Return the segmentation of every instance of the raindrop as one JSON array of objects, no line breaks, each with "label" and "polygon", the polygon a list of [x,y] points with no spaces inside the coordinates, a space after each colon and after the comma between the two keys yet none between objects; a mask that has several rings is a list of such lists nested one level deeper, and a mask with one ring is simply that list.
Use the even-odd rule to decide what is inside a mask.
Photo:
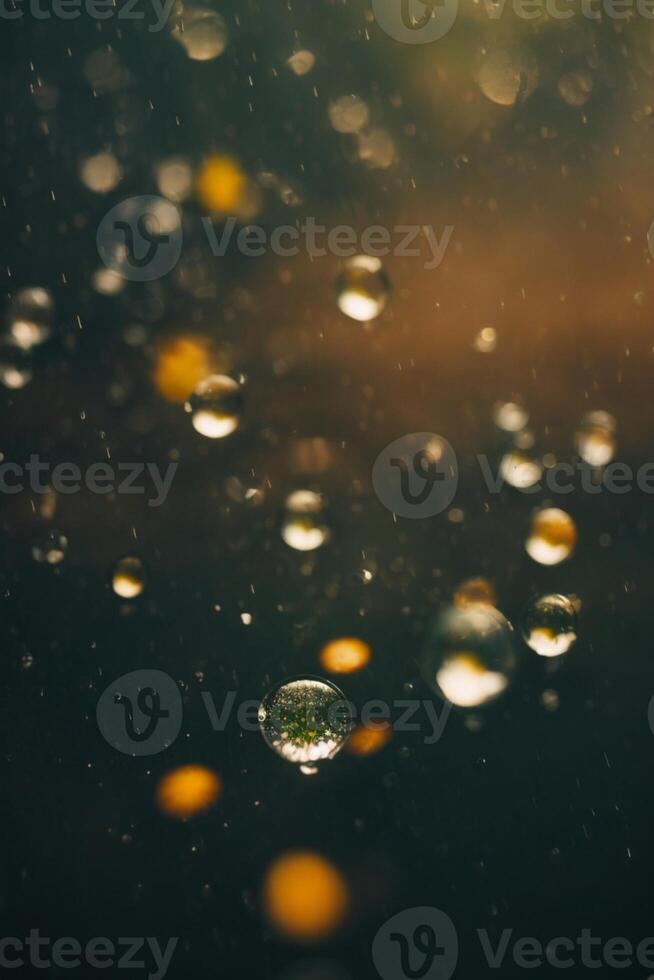
[{"label": "raindrop", "polygon": [[573,552],[577,538],[577,531],[575,523],[567,513],[557,508],[546,508],[537,512],[533,518],[530,533],[525,545],[527,552],[533,560],[544,565],[555,565],[567,559]]},{"label": "raindrop", "polygon": [[56,530],[47,530],[34,545],[32,549],[32,555],[37,562],[53,565],[56,565],[63,561],[68,547],[68,540],[62,533]]},{"label": "raindrop", "polygon": [[300,765],[313,764],[322,760],[333,758],[344,745],[352,727],[351,710],[342,692],[332,682],[310,677],[293,679],[279,684],[266,695],[259,708],[258,717],[261,733],[268,746],[284,759]]},{"label": "raindrop", "polygon": [[302,76],[307,74],[311,71],[315,64],[315,56],[310,50],[303,49],[296,52],[288,59],[286,63],[291,70],[298,76]]},{"label": "raindrop", "polygon": [[525,611],[522,630],[525,641],[529,647],[539,655],[545,657],[557,657],[567,652],[577,640],[577,614],[573,602],[566,596],[551,594],[538,597],[532,600]]},{"label": "raindrop", "polygon": [[228,31],[224,20],[219,14],[207,8],[194,6],[183,10],[178,16],[177,21],[171,32],[173,38],[183,46],[189,59],[200,61],[206,61],[214,59],[223,53],[228,44]]},{"label": "raindrop", "polygon": [[339,276],[336,283],[338,308],[345,314],[351,318],[361,322],[367,322],[378,316],[386,306],[390,291],[390,283],[379,259],[368,255],[358,255],[347,261],[345,269]]},{"label": "raindrop", "polygon": [[429,685],[445,699],[460,707],[475,707],[488,703],[501,695],[508,686],[515,667],[512,628],[506,619],[495,609],[489,606],[475,605],[464,609],[449,608],[439,614],[432,628],[422,659],[423,676]]},{"label": "raindrop", "polygon": [[616,444],[615,439],[616,421],[609,413],[602,411],[592,411],[585,414],[575,435],[575,445],[580,457],[591,466],[604,466],[612,460],[615,453]]},{"label": "raindrop", "polygon": [[560,78],[558,84],[558,89],[561,96],[565,102],[572,106],[580,106],[585,104],[589,99],[593,90],[593,81],[592,76],[588,70],[579,70],[565,73]]},{"label": "raindrop", "polygon": [[538,70],[537,63],[525,50],[500,47],[486,54],[478,72],[478,80],[481,91],[490,101],[503,106],[511,106],[519,101],[523,101],[532,94],[538,83]]},{"label": "raindrop", "polygon": [[233,378],[228,375],[211,375],[197,384],[186,407],[192,414],[192,424],[196,431],[207,438],[216,439],[223,438],[234,432],[239,426],[243,413],[243,398],[241,385]]},{"label": "raindrop", "polygon": [[112,587],[115,594],[122,598],[129,599],[139,596],[145,587],[146,581],[146,571],[143,562],[137,557],[128,556],[120,559],[114,570],[112,578]]},{"label": "raindrop", "polygon": [[360,131],[369,121],[369,110],[367,104],[359,97],[355,95],[343,95],[329,106],[328,113],[332,128],[341,133],[354,133]]},{"label": "raindrop", "polygon": [[285,514],[281,532],[284,542],[290,547],[299,551],[310,551],[321,547],[329,538],[330,534],[324,511],[323,499],[319,494],[309,490],[297,490],[288,496],[285,505]]},{"label": "raindrop", "polygon": [[41,344],[50,337],[52,330],[52,323],[54,312],[54,300],[49,290],[42,287],[29,287],[20,290],[13,299],[9,312],[9,340],[22,350],[28,350],[33,347]]}]

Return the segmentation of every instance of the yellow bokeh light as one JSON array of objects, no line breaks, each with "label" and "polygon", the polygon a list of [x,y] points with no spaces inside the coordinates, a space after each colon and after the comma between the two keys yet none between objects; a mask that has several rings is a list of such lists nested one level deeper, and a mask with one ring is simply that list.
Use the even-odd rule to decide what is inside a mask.
[{"label": "yellow bokeh light", "polygon": [[345,916],[348,904],[348,889],[343,877],[336,868],[320,855],[305,850],[284,854],[271,865],[266,874],[263,890],[263,901],[267,918],[276,929],[287,937],[300,942],[308,942],[320,940],[333,933]]},{"label": "yellow bokeh light", "polygon": [[370,647],[362,640],[353,637],[344,637],[331,641],[324,646],[320,655],[320,664],[328,673],[347,674],[359,671],[369,663],[371,656]]},{"label": "yellow bokeh light", "polygon": [[159,809],[169,816],[179,819],[186,819],[209,808],[216,802],[222,791],[222,781],[216,773],[204,766],[190,764],[171,771],[161,778],[156,788],[156,801]]},{"label": "yellow bokeh light", "polygon": [[375,753],[382,749],[390,740],[392,736],[392,727],[387,721],[381,721],[358,726],[351,734],[346,744],[346,751],[350,754],[358,756],[367,756]]},{"label": "yellow bokeh light", "polygon": [[156,355],[153,376],[155,386],[160,395],[170,402],[185,402],[198,383],[211,372],[211,363],[208,342],[203,338],[181,335],[169,339],[158,348]]},{"label": "yellow bokeh light", "polygon": [[212,155],[207,158],[202,165],[196,179],[196,191],[198,199],[201,205],[211,211],[223,214],[237,214],[241,212],[247,194],[248,182],[246,176],[236,161],[228,156],[218,155]]}]

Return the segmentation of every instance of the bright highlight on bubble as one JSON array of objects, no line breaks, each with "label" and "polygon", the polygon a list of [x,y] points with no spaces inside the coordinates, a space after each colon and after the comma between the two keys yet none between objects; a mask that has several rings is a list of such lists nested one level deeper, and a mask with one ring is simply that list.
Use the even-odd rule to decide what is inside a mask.
[{"label": "bright highlight on bubble", "polygon": [[575,434],[575,447],[580,457],[589,465],[599,467],[607,465],[614,457],[616,446],[615,434],[617,426],[615,418],[607,412],[601,410],[588,412],[583,416],[580,425]]},{"label": "bright highlight on bubble", "polygon": [[197,384],[187,405],[187,411],[192,412],[192,425],[199,434],[211,439],[221,439],[233,433],[239,426],[243,413],[243,401],[242,388],[238,381],[227,375],[212,375]]},{"label": "bright highlight on bubble", "polygon": [[526,551],[534,561],[544,565],[556,565],[571,556],[577,540],[577,531],[576,526],[570,515],[558,508],[545,508],[534,515],[529,536],[525,545]]},{"label": "bright highlight on bubble", "polygon": [[34,545],[32,549],[32,555],[37,562],[52,565],[56,565],[60,563],[64,560],[68,546],[68,538],[58,530],[48,530],[42,534],[40,538]]},{"label": "bright highlight on bubble", "polygon": [[537,597],[530,602],[524,614],[522,631],[526,644],[540,656],[551,658],[567,653],[577,639],[577,611],[571,599],[563,595],[551,594]]},{"label": "bright highlight on bubble", "polygon": [[343,692],[330,681],[310,677],[294,679],[281,683],[266,695],[259,708],[258,717],[261,733],[269,747],[287,761],[301,765],[309,764],[333,758],[342,748],[351,729],[351,715]]},{"label": "bright highlight on bubble", "polygon": [[270,924],[287,938],[299,942],[314,942],[324,939],[333,934],[345,917],[349,902],[348,890],[345,880],[338,870],[322,856],[309,851],[297,851],[281,855],[267,870],[264,881],[262,898],[265,912]]},{"label": "bright highlight on bubble", "polygon": [[344,637],[331,641],[322,648],[320,655],[320,663],[324,670],[330,673],[336,673],[347,674],[354,673],[364,668],[369,662],[371,658],[371,651],[369,646],[362,640],[352,637]]},{"label": "bright highlight on bubble", "polygon": [[112,578],[112,587],[115,594],[122,598],[127,599],[135,598],[143,592],[147,579],[145,567],[142,561],[137,557],[128,556],[121,559],[115,567]]},{"label": "bright highlight on bubble", "polygon": [[329,538],[330,532],[326,522],[322,497],[318,493],[308,490],[297,490],[288,496],[285,503],[285,515],[283,520],[281,532],[282,538],[287,545],[295,550],[302,551],[312,551],[322,546]]},{"label": "bright highlight on bubble", "polygon": [[368,322],[379,316],[387,304],[390,292],[390,283],[379,259],[368,255],[359,255],[348,260],[344,270],[339,276],[336,283],[337,303],[340,310],[349,317],[360,322]]},{"label": "bright highlight on bubble", "polygon": [[177,17],[176,22],[171,32],[172,38],[182,45],[189,59],[202,62],[212,60],[221,55],[225,50],[229,41],[227,26],[223,18],[219,14],[207,7],[184,5]]},{"label": "bright highlight on bubble", "polygon": [[222,792],[222,781],[216,773],[204,766],[191,764],[174,769],[161,778],[157,785],[155,795],[158,808],[168,816],[181,820],[185,820],[208,809],[215,804]]},{"label": "bright highlight on bubble", "polygon": [[210,374],[210,362],[209,345],[206,338],[180,335],[168,339],[160,345],[156,351],[153,378],[155,386],[160,395],[170,402],[185,402],[198,383]]}]

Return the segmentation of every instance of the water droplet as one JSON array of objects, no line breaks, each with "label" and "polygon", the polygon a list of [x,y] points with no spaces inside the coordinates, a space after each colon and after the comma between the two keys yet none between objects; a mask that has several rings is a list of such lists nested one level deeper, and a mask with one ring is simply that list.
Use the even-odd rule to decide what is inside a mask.
[{"label": "water droplet", "polygon": [[453,601],[455,606],[460,609],[465,609],[469,607],[478,605],[494,607],[496,603],[496,596],[495,591],[491,583],[482,577],[465,580],[457,589],[454,594]]},{"label": "water droplet", "polygon": [[529,536],[525,545],[527,552],[533,560],[544,565],[555,565],[566,559],[571,555],[577,541],[577,531],[575,523],[567,513],[557,508],[545,508],[534,515]]},{"label": "water droplet", "polygon": [[12,301],[9,312],[9,328],[10,342],[23,350],[28,350],[42,343],[50,337],[52,329],[52,321],[54,313],[54,301],[50,291],[42,287],[29,287],[19,291]]},{"label": "water droplet", "polygon": [[535,458],[523,452],[515,450],[504,455],[501,460],[499,470],[501,476],[506,483],[516,488],[522,489],[533,486],[539,481],[543,471],[542,464]]},{"label": "water droplet", "polygon": [[602,411],[592,411],[585,414],[575,435],[575,444],[577,451],[583,460],[592,466],[603,466],[611,461],[615,453],[616,444],[615,439],[616,421],[609,413]]},{"label": "water droplet", "polygon": [[334,757],[344,745],[352,726],[351,712],[344,695],[335,685],[328,681],[310,677],[289,680],[280,684],[268,693],[259,707],[258,718],[261,732],[265,741],[275,752],[288,761],[302,765],[309,764]]},{"label": "water droplet", "polygon": [[32,374],[31,364],[25,351],[15,346],[15,348],[3,348],[0,352],[0,383],[10,390],[19,390],[26,386],[32,379]]},{"label": "water droplet", "polygon": [[112,587],[114,592],[122,598],[129,599],[139,596],[145,587],[147,577],[145,567],[142,560],[136,557],[128,556],[123,558],[117,563],[112,576]]},{"label": "water droplet", "polygon": [[378,316],[386,306],[390,291],[390,283],[379,258],[360,254],[347,261],[345,269],[338,278],[336,283],[338,308],[345,314],[351,318],[361,322],[367,322]]},{"label": "water droplet", "polygon": [[556,594],[551,594],[533,598],[525,611],[522,630],[525,641],[532,650],[542,657],[557,657],[567,652],[577,640],[577,614],[574,604],[568,597]]},{"label": "water droplet", "polygon": [[370,662],[371,652],[369,645],[360,639],[353,637],[343,637],[331,641],[324,646],[320,654],[320,662],[323,669],[330,673],[354,673],[362,669]]},{"label": "water droplet", "polygon": [[207,8],[197,6],[184,8],[178,16],[170,35],[183,46],[188,57],[193,60],[202,61],[212,60],[222,54],[227,47],[229,38],[226,23],[219,14]]},{"label": "water droplet", "polygon": [[475,605],[464,610],[448,608],[438,616],[432,628],[422,659],[422,671],[427,683],[445,699],[460,707],[476,707],[494,700],[506,690],[515,666],[515,659],[511,626],[501,613],[489,606]]},{"label": "water droplet", "polygon": [[532,94],[538,83],[538,67],[534,58],[525,50],[501,47],[486,53],[478,72],[478,81],[481,91],[490,101],[503,106],[510,106],[523,101]]},{"label": "water droplet", "polygon": [[215,439],[227,437],[238,428],[243,412],[243,399],[241,385],[229,375],[212,375],[197,383],[186,409],[192,412],[192,424],[196,431],[208,438]]},{"label": "water droplet", "polygon": [[572,106],[580,106],[585,104],[589,99],[593,90],[593,78],[589,71],[585,70],[578,70],[565,73],[560,77],[558,84],[558,89],[561,96],[565,102]]},{"label": "water droplet", "polygon": [[305,490],[298,490],[289,495],[285,503],[286,510],[281,533],[286,544],[299,551],[309,551],[317,549],[327,541],[330,533],[324,514],[322,497],[313,491]]},{"label": "water droplet", "polygon": [[53,565],[59,564],[64,559],[68,545],[68,540],[62,533],[56,530],[48,530],[42,536],[34,545],[32,549],[32,555],[37,562]]}]

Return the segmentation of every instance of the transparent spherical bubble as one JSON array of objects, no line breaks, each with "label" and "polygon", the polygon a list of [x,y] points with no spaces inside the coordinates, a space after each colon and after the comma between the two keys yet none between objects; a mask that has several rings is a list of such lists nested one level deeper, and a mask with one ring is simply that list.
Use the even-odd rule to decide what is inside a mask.
[{"label": "transparent spherical bubble", "polygon": [[489,606],[475,605],[464,609],[448,608],[437,616],[422,656],[422,673],[427,683],[446,700],[459,707],[478,707],[496,699],[507,689],[516,665],[512,627],[499,611]]},{"label": "transparent spherical bubble", "polygon": [[478,81],[481,91],[490,101],[503,106],[511,106],[519,101],[523,101],[532,94],[538,83],[539,76],[537,62],[528,52],[520,48],[500,47],[487,52],[478,70]]},{"label": "transparent spherical bubble", "polygon": [[524,639],[528,646],[540,656],[552,658],[566,653],[577,640],[577,614],[574,603],[566,595],[550,594],[534,598],[529,604],[524,614],[522,629]]},{"label": "transparent spherical bubble", "polygon": [[523,489],[533,486],[539,482],[543,472],[543,467],[540,461],[534,457],[517,450],[504,454],[500,462],[499,472],[504,481],[515,488]]},{"label": "transparent spherical bubble", "polygon": [[139,596],[145,588],[147,576],[144,564],[138,557],[126,556],[119,560],[114,569],[112,577],[112,588],[115,594],[122,598],[129,599]]},{"label": "transparent spherical bubble", "polygon": [[211,60],[221,55],[227,47],[229,40],[229,36],[226,23],[220,15],[211,9],[199,6],[185,7],[176,17],[176,22],[171,33],[172,37],[184,47],[187,55],[191,60],[202,61]]},{"label": "transparent spherical bubble", "polygon": [[56,565],[62,562],[65,557],[68,546],[68,541],[65,535],[55,529],[44,531],[32,547],[32,555],[37,562],[52,565]]},{"label": "transparent spherical bubble", "polygon": [[526,551],[534,561],[544,565],[556,565],[571,556],[577,540],[577,531],[575,523],[568,513],[558,508],[546,508],[537,512],[533,517],[530,532],[525,545]]},{"label": "transparent spherical bubble", "polygon": [[336,283],[337,301],[339,309],[350,318],[362,322],[367,322],[378,316],[386,306],[390,292],[390,282],[378,258],[360,254],[348,260],[344,270],[339,276]]},{"label": "transparent spherical bubble", "polygon": [[328,113],[332,128],[341,133],[354,133],[360,131],[369,121],[369,109],[364,100],[355,95],[343,95],[329,106]]},{"label": "transparent spherical bubble", "polygon": [[572,106],[580,106],[585,104],[589,99],[593,90],[593,78],[589,71],[583,69],[564,73],[560,78],[558,84],[559,93],[566,103]]},{"label": "transparent spherical bubble", "polygon": [[196,431],[207,438],[220,439],[232,434],[239,426],[243,416],[244,404],[241,384],[229,375],[211,375],[197,384],[187,405],[187,410],[192,413],[192,424]]},{"label": "transparent spherical bubble", "polygon": [[616,428],[616,420],[608,412],[601,411],[592,411],[585,414],[575,434],[575,447],[580,457],[591,466],[603,466],[609,463],[614,457],[616,446],[615,434]]},{"label": "transparent spherical bubble", "polygon": [[31,361],[27,352],[19,347],[5,346],[0,349],[0,384],[10,390],[19,390],[25,387],[32,379],[33,374]]},{"label": "transparent spherical bubble", "polygon": [[281,532],[282,538],[289,547],[299,551],[311,551],[320,547],[328,541],[330,534],[325,515],[323,499],[319,494],[309,490],[297,490],[288,496],[285,505],[285,512]]},{"label": "transparent spherical bubble", "polygon": [[311,764],[334,757],[343,747],[352,728],[352,717],[351,710],[342,691],[329,681],[313,677],[302,677],[286,681],[273,688],[264,698],[259,708],[258,717],[261,733],[268,746],[286,760],[301,765]]},{"label": "transparent spherical bubble", "polygon": [[20,290],[12,300],[9,310],[8,323],[8,341],[23,350],[29,350],[47,340],[51,336],[54,313],[54,300],[50,291],[43,287],[29,287]]},{"label": "transparent spherical bubble", "polygon": [[529,420],[529,414],[523,406],[515,402],[497,402],[493,409],[493,419],[497,427],[505,432],[514,433],[520,432],[527,424]]}]

